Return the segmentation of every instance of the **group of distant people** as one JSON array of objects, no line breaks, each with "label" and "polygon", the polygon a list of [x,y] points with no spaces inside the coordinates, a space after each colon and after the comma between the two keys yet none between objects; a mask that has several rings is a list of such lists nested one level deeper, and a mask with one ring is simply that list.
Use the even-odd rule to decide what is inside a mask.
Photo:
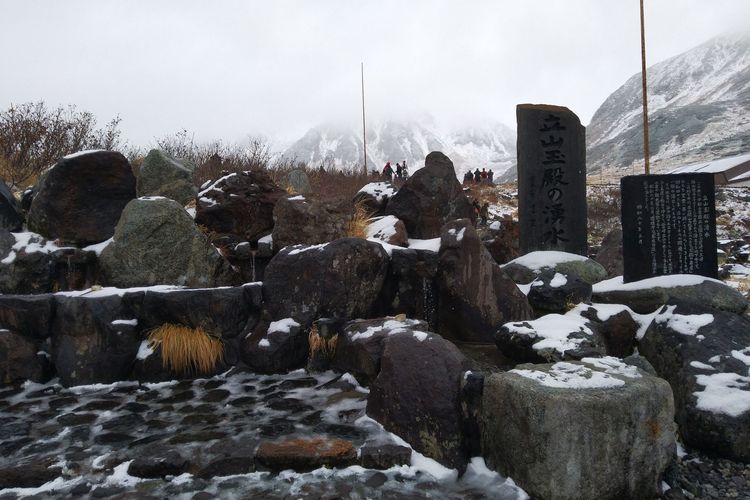
[{"label": "group of distant people", "polygon": [[474,182],[475,183],[487,183],[492,184],[493,182],[494,173],[491,169],[488,171],[484,168],[480,171],[478,167],[473,173],[471,171],[467,171],[464,176],[463,182],[466,183]]},{"label": "group of distant people", "polygon": [[409,176],[406,160],[404,160],[402,165],[397,162],[395,172],[389,160],[384,167],[382,173],[383,177],[390,181],[391,181],[395,178],[400,180],[408,178],[408,174]]}]

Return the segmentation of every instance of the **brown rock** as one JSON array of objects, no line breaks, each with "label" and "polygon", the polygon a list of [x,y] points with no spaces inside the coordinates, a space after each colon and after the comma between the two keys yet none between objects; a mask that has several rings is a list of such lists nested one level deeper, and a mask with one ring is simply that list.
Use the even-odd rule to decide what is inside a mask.
[{"label": "brown rock", "polygon": [[274,471],[279,471],[287,469],[292,469],[296,471],[307,471],[316,469],[323,466],[332,467],[344,467],[355,464],[357,457],[357,453],[351,441],[338,439],[330,439],[322,437],[317,437],[312,439],[296,438],[273,442],[266,441],[261,443],[256,453],[256,459],[258,463]]}]

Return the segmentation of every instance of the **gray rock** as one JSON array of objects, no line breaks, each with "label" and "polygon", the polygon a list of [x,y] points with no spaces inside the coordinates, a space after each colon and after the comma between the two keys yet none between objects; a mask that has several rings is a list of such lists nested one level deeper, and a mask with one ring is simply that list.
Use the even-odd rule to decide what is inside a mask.
[{"label": "gray rock", "polygon": [[637,313],[646,314],[652,313],[672,299],[703,305],[713,308],[740,314],[748,308],[748,302],[741,292],[719,281],[705,278],[699,284],[672,286],[645,286],[639,289],[623,289],[617,286],[610,286],[605,283],[593,286],[592,301],[596,303],[615,304],[625,304]]},{"label": "gray rock", "polygon": [[132,201],[126,206],[115,232],[114,239],[101,253],[100,264],[107,283],[122,288],[163,284],[184,285],[190,287],[210,287],[230,284],[232,279],[228,264],[208,239],[195,225],[192,219],[179,203],[165,198],[140,198]]},{"label": "gray rock", "polygon": [[326,203],[320,202],[300,196],[279,199],[273,210],[273,231],[272,236],[274,248],[279,250],[288,245],[310,245],[319,244],[345,237],[352,217],[351,212],[351,206],[348,202],[336,203]]},{"label": "gray rock", "polygon": [[670,383],[674,392],[677,411],[676,419],[685,444],[716,455],[750,463],[750,379],[747,375],[750,364],[750,322],[746,318],[695,304],[674,301],[659,311],[639,344],[639,351],[654,367],[659,375]]},{"label": "gray rock", "polygon": [[408,234],[413,238],[429,239],[440,236],[442,226],[449,221],[460,218],[477,219],[470,202],[463,192],[462,187],[458,181],[452,161],[441,152],[432,152],[425,158],[425,167],[418,170],[408,178],[388,203],[385,211],[385,215],[393,215],[404,222]]},{"label": "gray rock", "polygon": [[491,343],[498,324],[509,321],[531,319],[532,312],[525,295],[520,290],[495,262],[480,240],[471,222],[467,219],[460,219],[447,224],[442,228],[437,281],[439,293],[438,322],[437,331],[446,338],[464,341],[477,341]]},{"label": "gray rock", "polygon": [[0,327],[8,329],[31,339],[42,341],[50,336],[50,329],[55,309],[54,295],[49,294],[42,295],[0,295]]},{"label": "gray rock", "polygon": [[537,315],[542,315],[550,313],[564,313],[576,305],[583,302],[590,302],[592,286],[576,275],[568,275],[557,273],[549,269],[544,271],[531,284],[527,299]]},{"label": "gray rock", "polygon": [[197,192],[192,178],[195,167],[190,161],[174,159],[161,150],[152,149],[145,158],[141,166],[137,180],[136,189],[137,197],[150,196],[163,196],[174,200],[184,206],[190,201],[194,199]]},{"label": "gray rock", "polygon": [[460,391],[461,379],[471,363],[453,344],[439,337],[422,332],[407,331],[385,338],[380,373],[371,386],[367,406],[367,414],[378,421],[388,430],[402,437],[418,451],[448,467],[463,469],[468,460],[460,404]]},{"label": "gray rock", "polygon": [[[653,498],[659,496],[661,476],[675,453],[674,428],[674,406],[670,387],[665,381],[626,365],[613,358],[603,358],[593,362],[559,363],[552,365],[521,365],[511,372],[493,374],[485,381],[482,414],[483,454],[490,468],[510,477],[534,498],[557,499],[594,499]],[[595,387],[579,388],[588,383]]]},{"label": "gray rock", "polygon": [[7,330],[0,329],[0,386],[31,380],[35,382],[43,382],[45,378],[45,364],[38,354],[38,348],[29,339]]},{"label": "gray rock", "polygon": [[[552,270],[557,273],[577,276],[586,282],[592,285],[607,278],[607,272],[599,263],[576,254],[570,254],[570,260],[559,262],[560,252],[549,252],[540,251],[527,254],[511,261],[501,267],[511,279],[520,284],[528,284],[541,274],[545,270]],[[547,253],[550,264],[546,264],[536,268],[530,267],[528,263],[530,258],[534,261],[544,261]]]},{"label": "gray rock", "polygon": [[609,277],[623,276],[623,252],[622,231],[619,227],[609,232],[604,238],[594,260],[603,266],[607,272]]},{"label": "gray rock", "polygon": [[263,373],[283,373],[304,366],[308,358],[309,351],[307,330],[302,328],[300,324],[290,319],[286,319],[276,322],[263,322],[256,327],[256,332],[242,340],[242,359],[253,371]]},{"label": "gray rock", "polygon": [[293,190],[297,194],[306,194],[311,192],[311,188],[309,179],[305,171],[300,169],[295,169],[290,171],[287,177],[287,183]]}]

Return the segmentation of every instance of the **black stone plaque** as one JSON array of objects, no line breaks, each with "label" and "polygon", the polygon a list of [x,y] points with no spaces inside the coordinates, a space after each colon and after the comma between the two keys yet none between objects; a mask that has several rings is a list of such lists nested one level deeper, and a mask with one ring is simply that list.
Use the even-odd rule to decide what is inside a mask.
[{"label": "black stone plaque", "polygon": [[717,278],[717,254],[714,177],[711,173],[627,176],[621,179],[624,281],[630,282],[657,276],[675,274],[694,274]]},{"label": "black stone plaque", "polygon": [[522,104],[517,106],[517,136],[520,248],[522,254],[538,250],[555,250],[587,255],[587,221],[585,143],[585,129],[576,115],[564,106]]}]

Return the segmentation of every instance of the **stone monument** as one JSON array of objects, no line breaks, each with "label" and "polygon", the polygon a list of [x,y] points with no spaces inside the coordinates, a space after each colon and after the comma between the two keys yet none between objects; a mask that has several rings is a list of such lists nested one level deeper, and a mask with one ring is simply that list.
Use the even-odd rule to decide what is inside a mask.
[{"label": "stone monument", "polygon": [[714,179],[710,173],[629,176],[621,178],[624,281],[629,282],[662,275],[677,274],[697,274],[717,279],[717,253]]},{"label": "stone monument", "polygon": [[288,183],[297,194],[306,194],[311,192],[311,188],[310,184],[309,179],[305,171],[301,169],[295,169],[290,171],[288,177]]},{"label": "stone monument", "polygon": [[583,255],[587,255],[587,215],[586,192],[585,129],[576,115],[565,107],[546,105],[522,104],[517,106],[517,135],[520,248],[522,254],[540,250],[556,250]]}]

